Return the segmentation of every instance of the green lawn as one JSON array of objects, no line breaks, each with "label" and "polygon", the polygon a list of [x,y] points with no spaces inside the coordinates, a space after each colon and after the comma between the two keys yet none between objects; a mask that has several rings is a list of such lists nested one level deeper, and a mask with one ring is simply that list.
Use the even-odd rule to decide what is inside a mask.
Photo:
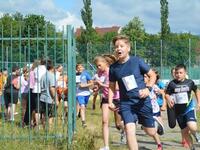
[{"label": "green lawn", "polygon": [[[62,150],[67,149],[66,131],[67,127],[67,123],[62,124],[62,121],[60,115],[62,110],[59,110],[59,116],[57,120],[57,128],[50,131],[48,133],[42,129],[39,130],[39,132],[36,130],[30,130],[27,128],[21,128],[19,124],[19,113],[16,117],[16,123],[9,123],[7,122],[3,124],[1,120],[0,139],[0,150],[6,149],[9,150],[24,150],[31,149],[36,150],[34,149],[41,150],[56,150],[54,149]],[[101,127],[101,111],[100,107],[99,100],[97,100],[96,109],[92,111],[92,100],[91,98],[88,106],[86,114],[86,119],[87,127],[83,128],[81,125],[81,120],[77,118],[77,127],[72,146],[73,150],[97,150],[103,146],[102,134]],[[119,144],[120,136],[119,131],[116,130],[114,126],[113,116],[111,112],[110,125],[110,146],[111,150],[127,150],[127,146]],[[198,111],[197,115],[200,119],[200,114]],[[200,120],[198,119],[198,125],[200,125]],[[172,136],[171,140],[173,141],[174,139]],[[65,138],[60,138],[62,136]],[[57,135],[55,136],[52,135]]]}]

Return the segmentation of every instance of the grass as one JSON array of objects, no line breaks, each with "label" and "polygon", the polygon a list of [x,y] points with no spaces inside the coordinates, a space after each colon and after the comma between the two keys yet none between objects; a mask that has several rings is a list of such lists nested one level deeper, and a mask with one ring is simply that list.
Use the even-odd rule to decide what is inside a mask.
[{"label": "grass", "polygon": [[[66,136],[67,130],[67,123],[62,124],[61,116],[57,120],[58,125],[57,129],[49,131],[47,137],[47,132],[42,129],[38,132],[35,130],[30,130],[27,128],[23,128],[19,127],[19,119],[20,121],[19,114],[16,117],[16,123],[11,123],[5,122],[4,124],[1,120],[0,126],[1,124],[0,133],[0,150],[6,149],[9,150],[25,150],[29,149],[34,150],[67,150],[67,140]],[[88,106],[86,114],[86,119],[87,127],[83,128],[81,124],[81,120],[77,118],[77,125],[76,132],[74,136],[72,146],[71,144],[71,149],[78,150],[97,150],[103,146],[101,120],[101,111],[100,107],[99,100],[97,100],[96,109],[92,111],[92,100],[91,98]],[[119,132],[114,126],[114,122],[113,115],[111,112],[110,117],[110,146],[111,150],[127,150],[126,145],[120,145],[119,142],[120,136]],[[152,142],[153,140],[144,134],[142,133],[139,138],[139,141],[144,143],[149,141]],[[179,141],[179,137],[177,140],[173,137],[167,137],[162,139],[163,141],[168,140],[174,142],[174,140]],[[198,112],[196,117],[200,118],[200,113]],[[180,134],[176,132],[173,133],[180,137]],[[200,124],[200,120],[198,119],[198,126]],[[59,115],[61,114],[61,110],[59,110]],[[56,134],[58,136],[53,136]],[[146,141],[144,140],[149,139]]]}]

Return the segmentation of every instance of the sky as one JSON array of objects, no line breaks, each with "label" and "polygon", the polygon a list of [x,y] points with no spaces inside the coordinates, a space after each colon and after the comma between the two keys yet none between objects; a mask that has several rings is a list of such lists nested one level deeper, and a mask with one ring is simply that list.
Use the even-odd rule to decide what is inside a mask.
[{"label": "sky", "polygon": [[[144,24],[145,29],[147,33],[151,33],[155,34],[160,32],[160,0],[92,0],[93,22],[93,26],[96,27],[125,26],[131,19],[135,17],[139,17]],[[57,27],[61,29],[63,25],[70,24],[76,28],[84,25],[82,21],[80,11],[83,7],[83,0],[0,0],[0,15],[7,13],[14,13],[17,11],[25,15],[30,14],[35,14],[44,15],[46,19],[54,23]],[[200,0],[168,0],[169,4],[169,16],[168,20],[170,25],[171,31],[176,33],[187,32],[200,35],[200,19],[199,15],[200,9]]]}]

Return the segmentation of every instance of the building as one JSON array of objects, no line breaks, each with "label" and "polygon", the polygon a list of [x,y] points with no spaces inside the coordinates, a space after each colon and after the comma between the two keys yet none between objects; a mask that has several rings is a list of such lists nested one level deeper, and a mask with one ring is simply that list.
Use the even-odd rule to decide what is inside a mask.
[{"label": "building", "polygon": [[[114,26],[110,27],[101,27],[103,28],[99,27],[95,27],[95,31],[96,31],[98,35],[102,36],[109,32],[115,32],[120,33],[118,32],[122,29],[121,28],[120,26]],[[75,34],[76,37],[79,37],[81,34],[81,30],[84,28],[82,27],[78,28],[77,27]]]}]

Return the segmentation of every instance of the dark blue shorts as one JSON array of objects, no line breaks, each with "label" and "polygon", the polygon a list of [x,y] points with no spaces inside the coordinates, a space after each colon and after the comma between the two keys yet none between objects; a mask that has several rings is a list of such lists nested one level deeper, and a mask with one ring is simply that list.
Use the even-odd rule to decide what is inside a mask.
[{"label": "dark blue shorts", "polygon": [[89,97],[91,96],[77,96],[77,100],[80,106],[81,105],[85,105],[85,107],[88,103]]},{"label": "dark blue shorts", "polygon": [[153,113],[153,116],[160,117],[161,116],[161,112],[160,111],[156,113]]},{"label": "dark blue shorts", "polygon": [[197,121],[196,118],[195,112],[196,111],[192,110],[187,113],[186,114],[177,116],[177,121],[179,125],[180,128],[183,129],[187,127],[187,122],[192,121],[196,122]]},{"label": "dark blue shorts", "polygon": [[154,127],[154,123],[153,112],[150,98],[149,97],[144,100],[131,100],[133,99],[126,101],[120,101],[120,113],[125,124],[130,123],[136,123],[137,121],[145,127]]}]

